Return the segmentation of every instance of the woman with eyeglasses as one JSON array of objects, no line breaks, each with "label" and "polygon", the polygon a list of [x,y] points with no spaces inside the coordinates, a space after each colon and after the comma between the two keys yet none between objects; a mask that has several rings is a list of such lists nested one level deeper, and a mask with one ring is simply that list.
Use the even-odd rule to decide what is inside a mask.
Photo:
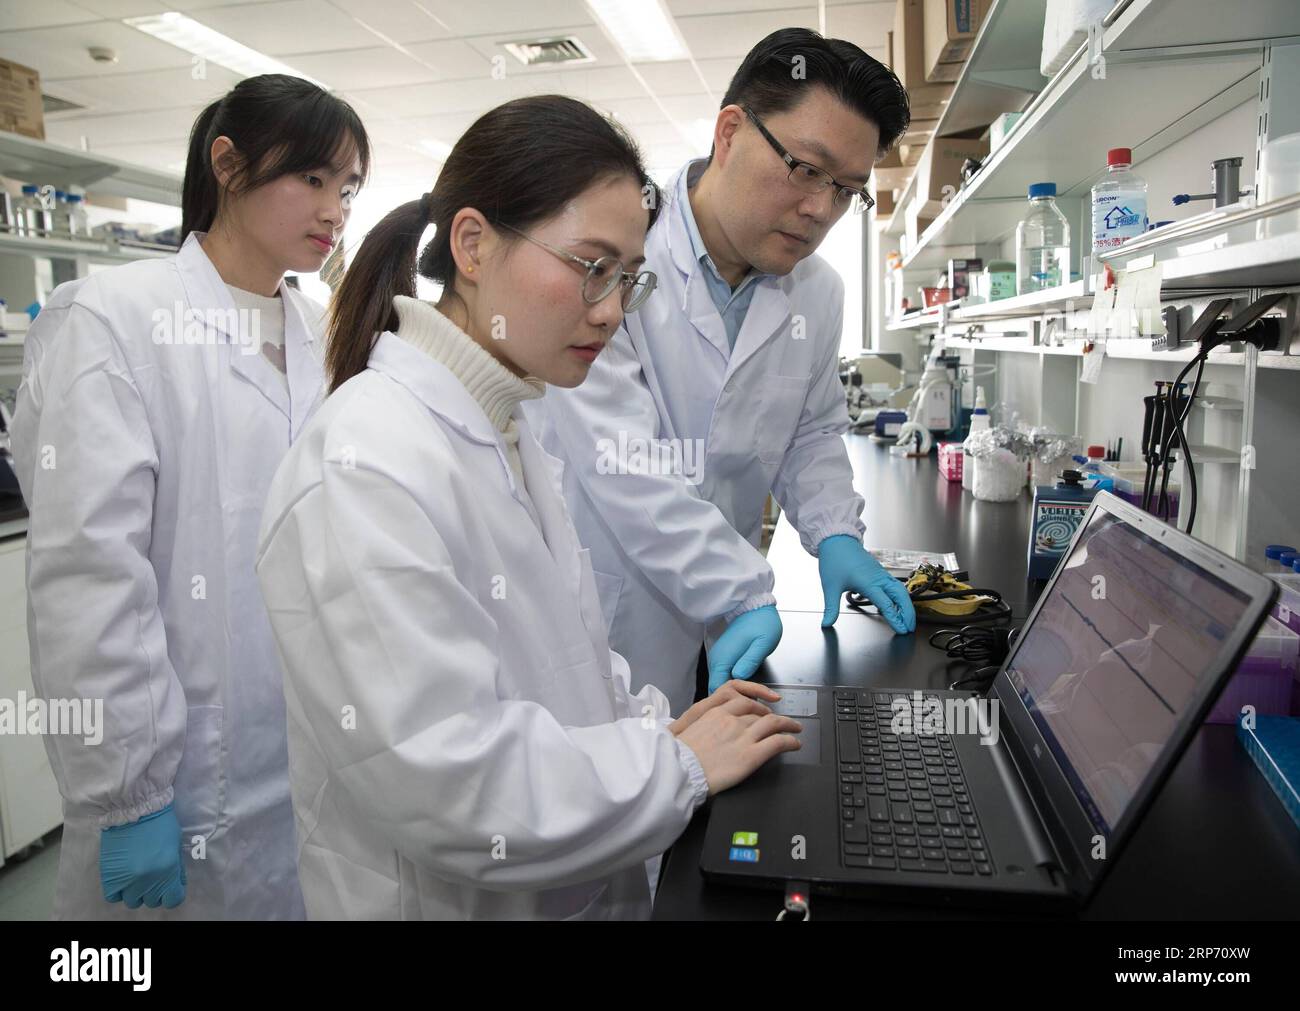
[{"label": "woman with eyeglasses", "polygon": [[[650,912],[645,861],[671,845],[705,797],[738,783],[777,753],[797,748],[799,724],[762,704],[779,698],[771,689],[739,682],[673,719],[664,696],[651,685],[632,696],[626,662],[609,650],[593,573],[563,504],[557,461],[541,452],[519,408],[549,385],[578,386],[624,316],[653,292],[655,275],[640,269],[658,195],[627,135],[587,106],[569,98],[543,95],[510,102],[482,116],[456,144],[430,194],[394,209],[368,234],[335,296],[330,323],[330,395],[276,476],[264,516],[258,572],[286,669],[291,787],[298,831],[300,881],[311,918],[629,918]],[[416,271],[443,287],[436,304],[415,298]],[[417,257],[418,243],[428,223],[436,235]]]}]

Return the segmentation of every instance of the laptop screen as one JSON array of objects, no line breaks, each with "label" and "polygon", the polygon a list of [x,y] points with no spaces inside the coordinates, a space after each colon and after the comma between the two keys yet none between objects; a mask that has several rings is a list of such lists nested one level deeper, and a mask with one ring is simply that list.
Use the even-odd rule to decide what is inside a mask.
[{"label": "laptop screen", "polygon": [[1096,830],[1110,836],[1199,690],[1251,601],[1248,595],[1114,515],[1095,509],[1009,662],[1006,672]]}]

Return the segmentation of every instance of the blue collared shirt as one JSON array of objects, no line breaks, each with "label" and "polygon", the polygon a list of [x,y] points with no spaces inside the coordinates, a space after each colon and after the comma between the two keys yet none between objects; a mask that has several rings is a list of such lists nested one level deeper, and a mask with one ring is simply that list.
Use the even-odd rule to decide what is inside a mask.
[{"label": "blue collared shirt", "polygon": [[[693,255],[703,267],[702,274],[709,294],[723,321],[730,347],[734,350],[737,337],[757,287],[757,282],[765,275],[751,269],[735,289],[722,277],[704,244],[695,221],[688,194],[683,194],[683,198],[679,201],[691,244]],[[687,183],[688,191],[698,177],[704,165],[703,161],[692,164],[687,170]]]}]

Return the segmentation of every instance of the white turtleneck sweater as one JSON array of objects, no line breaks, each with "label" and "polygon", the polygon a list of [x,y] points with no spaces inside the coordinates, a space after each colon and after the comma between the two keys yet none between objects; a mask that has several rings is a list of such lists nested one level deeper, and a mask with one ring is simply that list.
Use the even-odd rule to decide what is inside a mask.
[{"label": "white turtleneck sweater", "polygon": [[399,317],[398,336],[438,361],[454,374],[482,409],[493,426],[501,435],[509,463],[521,489],[526,490],[518,448],[519,431],[512,412],[521,401],[539,398],[545,393],[545,383],[535,378],[519,378],[430,303],[405,296],[396,296],[393,305]]}]

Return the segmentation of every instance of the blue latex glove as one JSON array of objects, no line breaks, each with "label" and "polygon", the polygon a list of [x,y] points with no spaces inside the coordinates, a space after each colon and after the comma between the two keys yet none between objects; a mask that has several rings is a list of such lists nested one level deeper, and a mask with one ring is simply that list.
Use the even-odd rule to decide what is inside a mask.
[{"label": "blue latex glove", "polygon": [[767,605],[742,613],[731,622],[708,653],[710,695],[731,678],[749,680],[763,661],[777,646],[783,633],[782,623],[774,605]]},{"label": "blue latex glove", "polygon": [[140,906],[174,908],[184,901],[186,890],[186,875],[181,852],[181,831],[174,809],[170,803],[160,811],[128,824],[102,830],[99,867],[103,894],[107,902],[124,901],[127,908],[136,909]]},{"label": "blue latex glove", "polygon": [[864,595],[879,609],[896,633],[915,632],[916,622],[915,611],[904,584],[888,573],[873,556],[854,537],[847,535],[833,535],[821,541],[818,549],[820,574],[825,604],[822,627],[827,628],[834,624],[839,614],[839,603],[844,592],[854,590]]}]

